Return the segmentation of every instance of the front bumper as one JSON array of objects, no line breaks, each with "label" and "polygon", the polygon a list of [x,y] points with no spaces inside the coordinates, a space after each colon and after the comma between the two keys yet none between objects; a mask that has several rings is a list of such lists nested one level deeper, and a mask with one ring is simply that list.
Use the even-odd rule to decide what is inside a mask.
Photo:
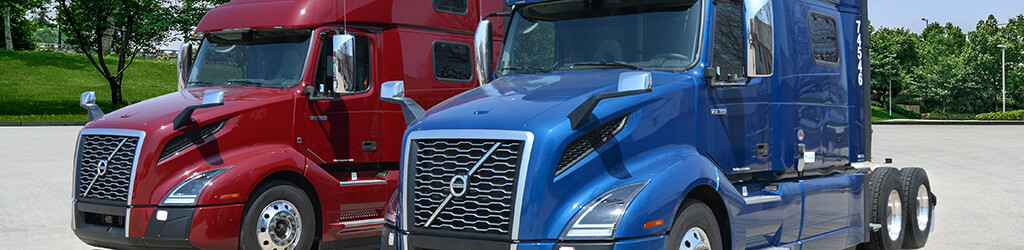
[{"label": "front bumper", "polygon": [[[119,249],[168,248],[173,249],[190,248],[237,248],[238,234],[241,215],[244,204],[196,207],[129,207],[73,201],[74,213],[73,231],[78,238],[89,245]],[[156,215],[166,212],[166,217]]]},{"label": "front bumper", "polygon": [[660,249],[665,247],[667,240],[667,236],[661,235],[606,241],[530,241],[511,242],[486,240],[479,240],[440,236],[411,234],[396,229],[386,224],[382,229],[381,250],[400,249],[450,249],[454,250],[463,249],[505,249],[528,250],[554,250],[565,249],[586,250],[613,249]]}]

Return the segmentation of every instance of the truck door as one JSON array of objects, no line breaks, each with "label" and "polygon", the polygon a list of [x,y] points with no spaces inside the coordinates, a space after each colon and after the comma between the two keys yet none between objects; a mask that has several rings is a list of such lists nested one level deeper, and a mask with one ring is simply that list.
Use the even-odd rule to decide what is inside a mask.
[{"label": "truck door", "polygon": [[376,149],[380,126],[378,95],[372,93],[371,61],[372,57],[371,34],[359,33],[355,40],[355,79],[343,93],[330,95],[334,82],[333,57],[331,53],[332,40],[330,35],[321,35],[314,79],[316,91],[322,97],[315,97],[308,102],[307,117],[305,117],[305,135],[302,143],[306,148],[309,155],[321,165],[347,165],[379,162],[379,155]]},{"label": "truck door", "polygon": [[[762,48],[759,52],[748,55],[747,38],[744,22],[744,4],[740,1],[713,1],[714,7],[712,35],[711,54],[711,66],[708,70],[709,86],[706,91],[706,99],[708,110],[697,112],[706,117],[706,140],[707,154],[728,174],[755,172],[770,169],[771,140],[770,80],[773,42],[769,33],[766,39],[753,38],[752,43]],[[767,25],[767,33],[771,31],[770,19]],[[749,63],[760,61],[761,65]]]},{"label": "truck door", "polygon": [[340,73],[334,68],[336,58],[332,47],[334,42],[332,36],[338,33],[338,27],[333,27],[322,30],[317,44],[315,69],[313,80],[314,94],[307,103],[306,115],[303,119],[305,123],[305,131],[301,143],[310,159],[317,162],[319,166],[336,178],[340,185],[337,191],[325,191],[320,193],[334,193],[340,208],[338,213],[324,213],[325,218],[336,215],[339,222],[366,220],[382,217],[382,209],[395,186],[388,186],[389,178],[393,177],[381,165],[381,150],[378,150],[381,126],[379,94],[375,92],[380,83],[376,78],[373,64],[380,38],[378,34],[367,32],[348,32],[355,35],[354,43],[352,80],[340,84],[333,75]]}]

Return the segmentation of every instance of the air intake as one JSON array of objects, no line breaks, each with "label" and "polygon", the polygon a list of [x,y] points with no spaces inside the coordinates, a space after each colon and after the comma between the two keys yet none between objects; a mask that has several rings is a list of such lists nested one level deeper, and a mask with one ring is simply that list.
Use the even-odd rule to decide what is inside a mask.
[{"label": "air intake", "polygon": [[567,170],[571,167],[615,137],[625,126],[628,120],[629,114],[623,116],[603,124],[597,128],[584,134],[568,145],[561,156],[557,166],[555,175],[556,177]]}]

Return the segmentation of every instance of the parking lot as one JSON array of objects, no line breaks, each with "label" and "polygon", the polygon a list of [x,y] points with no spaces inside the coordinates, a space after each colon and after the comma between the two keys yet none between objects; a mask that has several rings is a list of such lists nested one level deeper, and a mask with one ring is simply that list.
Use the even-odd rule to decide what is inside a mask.
[{"label": "parking lot", "polygon": [[[926,249],[1024,249],[1024,240],[1018,235],[1024,228],[1024,196],[1018,188],[1024,176],[1024,126],[956,126],[876,125],[873,147],[875,161],[893,157],[896,166],[921,166],[927,170],[938,201],[935,232],[930,236]],[[0,127],[0,241],[4,249],[92,249],[76,238],[71,231],[71,191],[74,145],[79,127]]]}]

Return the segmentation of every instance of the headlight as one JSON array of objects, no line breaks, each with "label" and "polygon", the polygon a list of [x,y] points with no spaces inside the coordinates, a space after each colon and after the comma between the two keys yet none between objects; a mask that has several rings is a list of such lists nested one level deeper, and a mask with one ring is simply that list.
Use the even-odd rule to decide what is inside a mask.
[{"label": "headlight", "polygon": [[616,188],[601,195],[582,208],[573,219],[569,227],[563,234],[562,239],[584,240],[587,239],[612,239],[614,235],[616,228],[625,210],[631,202],[648,182],[642,182],[627,185]]},{"label": "headlight", "polygon": [[160,204],[162,206],[190,206],[196,204],[198,197],[207,185],[215,178],[230,168],[229,167],[208,170],[200,173],[194,174],[180,183],[170,192],[166,196]]},{"label": "headlight", "polygon": [[399,203],[400,191],[395,191],[391,197],[389,201],[385,210],[385,216],[384,216],[386,223],[391,224],[389,225],[398,226],[397,222],[399,217],[400,204]]}]

